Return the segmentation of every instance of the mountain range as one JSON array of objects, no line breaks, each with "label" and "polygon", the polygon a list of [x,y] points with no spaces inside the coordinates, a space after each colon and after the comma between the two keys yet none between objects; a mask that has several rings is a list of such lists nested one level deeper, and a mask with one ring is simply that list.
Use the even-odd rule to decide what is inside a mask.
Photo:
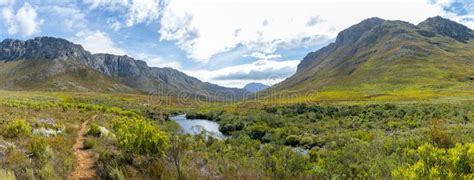
[{"label": "mountain range", "polygon": [[81,45],[74,44],[66,40],[52,37],[38,37],[26,41],[11,39],[3,40],[0,44],[0,89],[9,90],[77,91],[110,92],[143,93],[154,93],[162,95],[187,96],[212,99],[233,98],[239,98],[250,92],[242,89],[224,87],[201,81],[172,68],[165,68],[149,67],[146,62],[134,59],[128,56],[118,56],[110,54],[92,54],[84,49]]},{"label": "mountain range", "polygon": [[445,91],[474,93],[474,32],[466,26],[438,16],[430,18],[416,25],[407,22],[386,20],[375,18],[367,19],[340,32],[334,42],[314,52],[307,54],[298,66],[295,74],[271,88],[266,92],[294,94],[301,94],[311,92],[345,92],[365,94],[369,97],[381,95],[388,95],[395,92],[434,92]]},{"label": "mountain range", "polygon": [[166,68],[149,67],[146,62],[129,57],[109,54],[93,54],[85,50],[82,46],[63,39],[51,37],[39,37],[25,41],[13,39],[5,39],[0,44],[0,89],[7,90],[75,91],[141,93],[154,93],[162,95],[183,96],[192,96],[215,100],[241,98],[248,94],[266,89],[263,93],[296,94],[306,94],[314,92],[342,92],[359,93],[369,97],[389,95],[399,92],[435,92],[448,91],[452,93],[463,92],[474,93],[474,32],[466,26],[441,17],[432,17],[416,25],[406,22],[369,18],[340,32],[334,42],[316,51],[308,53],[299,64],[295,74],[283,81],[267,89],[260,84],[249,84],[244,89],[228,88],[201,81],[174,69]]},{"label": "mountain range", "polygon": [[255,93],[256,92],[262,91],[270,87],[270,86],[260,83],[251,82],[253,83],[249,83],[245,85],[243,89],[247,90],[247,91]]}]

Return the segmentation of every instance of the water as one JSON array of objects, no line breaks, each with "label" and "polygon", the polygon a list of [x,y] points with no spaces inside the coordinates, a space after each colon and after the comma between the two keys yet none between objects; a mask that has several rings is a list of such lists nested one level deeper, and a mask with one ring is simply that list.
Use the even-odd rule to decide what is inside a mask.
[{"label": "water", "polygon": [[[172,117],[170,119],[178,123],[184,133],[194,135],[203,134],[211,136],[218,139],[224,139],[228,138],[223,133],[219,131],[219,124],[213,121],[202,119],[187,119],[184,114]],[[299,147],[292,147],[293,150],[298,153],[304,155],[308,155],[309,150]]]},{"label": "water", "polygon": [[169,119],[173,120],[179,124],[184,133],[193,135],[204,134],[211,136],[218,139],[224,139],[227,137],[219,131],[219,124],[213,121],[201,119],[188,119],[183,115],[179,115],[177,116],[172,117]]}]

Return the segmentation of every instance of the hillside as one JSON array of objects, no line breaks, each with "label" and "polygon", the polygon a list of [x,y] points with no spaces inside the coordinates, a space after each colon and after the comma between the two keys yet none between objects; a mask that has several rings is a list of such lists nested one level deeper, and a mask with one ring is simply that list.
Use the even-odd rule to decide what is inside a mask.
[{"label": "hillside", "polygon": [[298,66],[297,72],[293,76],[274,86],[266,92],[275,92],[283,94],[313,94],[337,96],[357,96],[357,98],[390,98],[396,96],[402,97],[431,96],[449,96],[455,94],[467,95],[472,94],[474,87],[474,32],[465,26],[450,20],[439,17],[432,17],[417,25],[401,21],[390,21],[377,18],[367,19],[339,33],[334,43],[306,55]]},{"label": "hillside", "polygon": [[10,39],[6,39],[0,43],[0,89],[11,90],[83,91],[92,92],[140,92],[164,95],[184,96],[214,99],[226,97],[229,98],[239,98],[249,92],[241,89],[228,88],[200,81],[181,72],[170,68],[164,68],[150,67],[143,61],[134,59],[127,56],[119,56],[108,54],[92,54],[82,48],[82,46],[75,44],[63,39],[50,37],[40,37],[25,41]]},{"label": "hillside", "polygon": [[252,92],[257,92],[262,91],[268,88],[269,88],[269,86],[261,83],[249,83],[245,85],[243,89],[247,89],[245,90]]}]

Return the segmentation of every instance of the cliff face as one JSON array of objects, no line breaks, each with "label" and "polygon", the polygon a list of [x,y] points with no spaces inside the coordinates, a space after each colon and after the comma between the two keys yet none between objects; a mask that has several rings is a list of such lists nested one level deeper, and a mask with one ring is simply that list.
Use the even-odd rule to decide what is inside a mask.
[{"label": "cliff face", "polygon": [[341,31],[334,42],[314,52],[308,53],[298,66],[297,72],[283,82],[271,87],[268,91],[305,93],[309,91],[328,91],[349,90],[354,92],[361,91],[389,91],[409,88],[414,89],[431,89],[435,87],[452,87],[473,88],[466,79],[474,75],[474,32],[467,27],[450,20],[439,17],[432,17],[416,25],[401,21],[390,21],[377,18],[370,18]]},{"label": "cliff face", "polygon": [[[9,84],[7,89],[25,89],[19,85],[29,83],[24,81],[43,79],[41,80],[56,81],[48,78],[61,74],[75,73],[80,70],[90,72],[94,72],[97,77],[89,77],[92,83],[95,79],[107,79],[117,85],[102,85],[114,87],[123,86],[128,88],[121,87],[120,89],[133,89],[144,92],[162,93],[168,95],[182,94],[193,95],[206,98],[213,98],[216,91],[220,91],[225,92],[225,96],[238,98],[243,96],[248,92],[241,89],[227,88],[203,82],[171,68],[160,68],[150,67],[143,61],[134,59],[127,56],[118,56],[110,54],[93,54],[83,49],[83,47],[63,39],[50,37],[40,37],[25,41],[10,39],[6,39],[0,43],[0,72],[4,77],[1,82]],[[82,87],[90,91],[95,91],[96,87]],[[13,70],[17,71],[20,69],[25,73],[13,72]],[[58,84],[68,84],[68,82],[55,83]],[[56,90],[52,87],[47,90]],[[72,84],[76,80],[70,80]],[[78,89],[72,88],[73,91]],[[34,78],[31,76],[39,76]]]},{"label": "cliff face", "polygon": [[88,59],[92,59],[91,54],[86,51],[79,45],[71,43],[66,40],[57,38],[47,37],[38,37],[33,39],[25,41],[18,40],[12,39],[6,39],[0,43],[0,60],[6,60],[31,59],[48,59],[67,58]]},{"label": "cliff face", "polygon": [[434,17],[430,18],[418,24],[419,29],[425,31],[423,32],[428,32],[429,35],[433,35],[438,34],[452,38],[457,40],[461,42],[466,42],[472,38],[474,38],[474,34],[472,30],[469,28],[461,24],[455,22],[448,19],[443,18],[439,16]]}]

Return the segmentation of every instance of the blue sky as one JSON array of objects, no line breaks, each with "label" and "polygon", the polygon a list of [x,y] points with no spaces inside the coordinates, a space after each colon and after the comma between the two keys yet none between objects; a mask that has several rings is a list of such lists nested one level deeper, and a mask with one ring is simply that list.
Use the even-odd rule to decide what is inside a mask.
[{"label": "blue sky", "polygon": [[333,1],[325,0],[175,0],[162,1],[156,0],[83,0],[79,1],[59,0],[0,0],[0,39],[10,38],[27,39],[39,36],[51,36],[64,38],[81,45],[93,53],[108,53],[122,55],[126,54],[137,59],[145,60],[150,66],[175,68],[202,80],[230,87],[241,87],[250,82],[259,82],[271,85],[286,78],[295,72],[297,64],[308,52],[317,50],[334,40],[338,32],[364,19],[375,16],[391,20],[402,20],[417,24],[429,17],[439,15],[464,24],[474,29],[474,0],[461,1],[455,0],[366,0],[362,1],[337,0]]}]

